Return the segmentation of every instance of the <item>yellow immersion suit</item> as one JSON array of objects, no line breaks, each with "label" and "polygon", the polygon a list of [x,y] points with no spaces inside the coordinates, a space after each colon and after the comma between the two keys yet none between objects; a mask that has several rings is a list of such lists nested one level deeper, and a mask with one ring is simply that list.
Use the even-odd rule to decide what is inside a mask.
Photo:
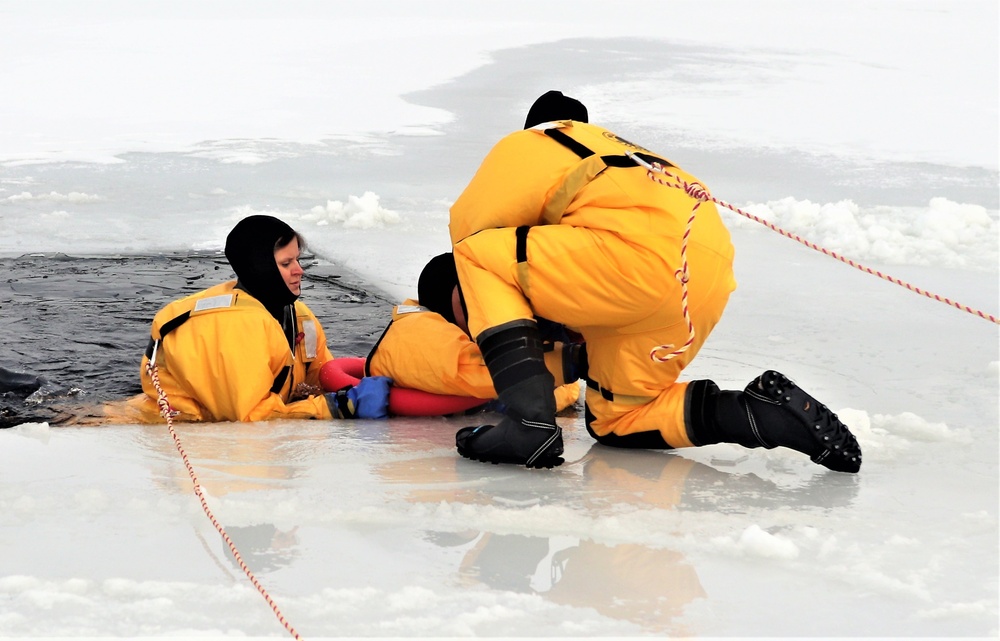
[{"label": "yellow immersion suit", "polygon": [[[693,446],[684,423],[685,383],[676,380],[717,323],[736,284],[731,268],[735,249],[713,203],[701,203],[687,244],[689,307],[695,330],[695,342],[684,354],[664,363],[651,361],[650,350],[662,344],[683,345],[689,337],[681,305],[681,285],[675,274],[681,266],[681,241],[696,201],[682,190],[654,183],[624,152],[651,153],[600,127],[571,120],[511,133],[493,148],[451,210],[449,227],[472,336],[508,322],[543,316],[581,333],[586,341],[589,361],[587,404],[595,418],[590,426],[598,436],[631,434],[658,430],[670,447]],[[663,160],[666,170],[692,184],[697,179]]]},{"label": "yellow immersion suit", "polygon": [[[478,345],[460,328],[440,315],[420,306],[417,301],[408,300],[393,308],[392,321],[368,357],[365,375],[390,377],[397,386],[439,394],[494,399],[497,395]],[[558,411],[572,404],[579,398],[579,383],[562,381],[561,351],[554,350],[546,353],[555,356],[548,365],[556,380],[555,398]]]},{"label": "yellow immersion suit", "polygon": [[[129,400],[127,404],[134,414],[131,418],[144,422],[162,422],[156,400],[158,395],[146,368],[150,355],[154,356],[160,383],[172,408],[180,412],[175,421],[256,421],[277,418],[332,418],[325,398],[321,393],[318,377],[321,366],[334,358],[327,347],[325,334],[318,320],[304,303],[296,300],[297,334],[294,355],[279,324],[262,304],[245,291],[234,289],[236,281],[229,281],[175,301],[164,307],[154,318],[151,331],[152,339],[160,339],[154,355],[149,349],[142,360],[141,380],[144,393]],[[116,407],[111,412],[123,411]]]}]

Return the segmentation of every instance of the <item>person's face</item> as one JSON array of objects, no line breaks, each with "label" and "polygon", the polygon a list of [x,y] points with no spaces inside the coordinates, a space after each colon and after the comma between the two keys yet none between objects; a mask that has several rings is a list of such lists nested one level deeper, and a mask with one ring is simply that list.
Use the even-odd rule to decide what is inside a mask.
[{"label": "person's face", "polygon": [[280,272],[286,285],[293,294],[297,296],[301,295],[301,279],[304,272],[299,262],[300,249],[297,237],[283,247],[275,250],[275,259]]}]

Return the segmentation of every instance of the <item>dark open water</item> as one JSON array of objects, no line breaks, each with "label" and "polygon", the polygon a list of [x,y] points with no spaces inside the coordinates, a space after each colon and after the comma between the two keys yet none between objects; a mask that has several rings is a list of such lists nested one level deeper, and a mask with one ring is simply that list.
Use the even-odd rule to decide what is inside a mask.
[{"label": "dark open water", "polygon": [[[234,277],[224,255],[215,252],[163,255],[75,257],[62,254],[34,254],[0,260],[0,429],[30,421],[73,422],[85,414],[93,414],[103,401],[123,398],[140,392],[139,369],[152,318],[161,307],[172,300]],[[352,273],[311,257],[302,261],[306,271],[302,299],[315,312],[326,330],[330,350],[337,356],[366,355],[388,321],[392,304],[384,294],[374,291]]]}]

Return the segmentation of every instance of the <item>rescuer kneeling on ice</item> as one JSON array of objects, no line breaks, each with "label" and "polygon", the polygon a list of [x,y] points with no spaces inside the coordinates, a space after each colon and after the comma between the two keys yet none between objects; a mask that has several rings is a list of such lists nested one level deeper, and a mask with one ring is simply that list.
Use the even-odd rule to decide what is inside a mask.
[{"label": "rescuer kneeling on ice", "polygon": [[530,108],[524,130],[507,135],[488,154],[472,180],[451,209],[449,226],[471,334],[479,345],[506,414],[498,424],[464,428],[455,435],[459,454],[474,460],[549,468],[562,463],[563,440],[555,418],[552,375],[546,370],[536,316],[560,323],[585,337],[588,355],[586,422],[589,433],[603,445],[630,448],[679,448],[726,442],[751,448],[784,446],[807,454],[813,461],[836,471],[858,472],[862,455],[856,439],[838,417],[779,372],[766,371],[740,391],[721,391],[712,380],[677,381],[682,369],[692,360],[720,318],[735,284],[732,266],[734,251],[729,235],[714,205],[691,190],[669,187],[651,180],[644,165],[656,163],[670,176],[694,186],[697,180],[661,157],[588,122],[585,105],[554,90],[540,97]]}]

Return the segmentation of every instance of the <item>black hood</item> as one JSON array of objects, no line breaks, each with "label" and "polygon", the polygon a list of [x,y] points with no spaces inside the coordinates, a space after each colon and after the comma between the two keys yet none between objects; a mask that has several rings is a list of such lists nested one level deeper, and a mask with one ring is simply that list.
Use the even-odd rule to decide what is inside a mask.
[{"label": "black hood", "polygon": [[454,257],[452,253],[448,252],[434,257],[426,264],[418,278],[418,301],[421,305],[442,316],[451,323],[456,323],[452,302],[453,290],[459,283]]},{"label": "black hood", "polygon": [[588,123],[588,110],[583,103],[556,90],[551,90],[537,98],[530,108],[525,121],[524,129],[528,129],[542,123],[560,120],[573,120],[584,123]]},{"label": "black hood", "polygon": [[282,322],[285,306],[291,304],[298,298],[286,285],[277,265],[274,255],[276,243],[288,244],[296,233],[290,226],[276,218],[264,215],[254,215],[241,220],[228,235],[224,252],[238,279],[238,286],[262,303],[275,318]]}]

